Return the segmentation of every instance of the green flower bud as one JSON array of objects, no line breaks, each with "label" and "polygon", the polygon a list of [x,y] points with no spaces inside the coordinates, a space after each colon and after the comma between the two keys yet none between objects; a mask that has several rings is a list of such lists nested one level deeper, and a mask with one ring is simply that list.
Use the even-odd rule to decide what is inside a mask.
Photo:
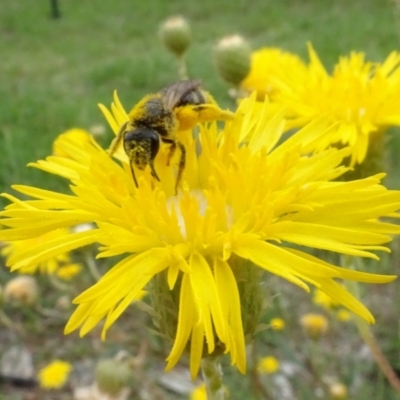
[{"label": "green flower bud", "polygon": [[160,31],[160,37],[163,43],[170,52],[174,53],[178,57],[182,56],[189,46],[191,41],[191,32],[189,24],[186,19],[180,16],[176,16],[169,18],[161,24]]},{"label": "green flower bud", "polygon": [[133,373],[132,371],[124,360],[116,359],[105,359],[98,362],[96,369],[95,374],[96,381],[100,390],[104,393],[106,393],[114,396],[118,394],[133,381]]},{"label": "green flower bud", "polygon": [[250,47],[243,37],[239,35],[233,35],[221,39],[217,45],[215,51],[215,59],[218,72],[225,81],[237,87],[246,77],[249,74],[251,65],[251,52]]}]

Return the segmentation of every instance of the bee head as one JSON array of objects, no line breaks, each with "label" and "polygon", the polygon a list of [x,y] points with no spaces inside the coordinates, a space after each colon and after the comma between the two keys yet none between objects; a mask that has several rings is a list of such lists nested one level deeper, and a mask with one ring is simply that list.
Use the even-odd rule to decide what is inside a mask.
[{"label": "bee head", "polygon": [[140,127],[130,131],[126,132],[124,136],[124,148],[129,158],[138,168],[143,170],[149,164],[152,166],[154,158],[155,158],[159,150],[160,144],[160,140],[159,136],[155,131],[145,128]]}]

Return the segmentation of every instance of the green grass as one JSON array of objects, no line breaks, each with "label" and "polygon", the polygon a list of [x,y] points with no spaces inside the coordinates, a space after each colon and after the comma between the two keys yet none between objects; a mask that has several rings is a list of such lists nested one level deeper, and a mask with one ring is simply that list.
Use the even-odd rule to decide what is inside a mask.
[{"label": "green grass", "polygon": [[[0,1],[0,192],[10,191],[10,184],[21,183],[50,188],[63,188],[63,182],[24,165],[50,155],[53,140],[62,132],[73,127],[89,128],[102,123],[108,135],[101,141],[106,147],[113,137],[98,108],[96,103],[110,104],[115,88],[126,107],[132,105],[145,94],[156,91],[177,78],[175,59],[162,48],[157,35],[159,23],[169,15],[182,14],[192,22],[193,44],[187,55],[190,76],[202,79],[205,86],[221,104],[230,105],[226,84],[218,78],[213,64],[212,49],[218,39],[231,33],[242,33],[254,47],[275,46],[294,52],[307,59],[306,42],[310,40],[328,69],[342,56],[353,50],[366,52],[368,59],[381,61],[393,50],[398,48],[399,34],[390,1],[376,0],[286,0],[276,1],[268,0],[136,1],[114,0],[60,1],[62,19],[50,19],[50,2],[19,1]],[[81,358],[95,360],[105,354],[114,354],[121,341],[137,352],[140,340],[130,338],[126,331],[137,332],[137,338],[146,336],[143,325],[149,322],[147,316],[139,316],[135,309],[126,313],[104,345],[98,341],[98,330],[82,341],[75,335],[65,340],[61,334],[65,320],[54,322],[44,319],[49,335],[41,336],[41,327],[33,317],[11,310],[33,332],[30,336],[11,338],[0,324],[0,343],[27,343],[35,349],[35,363],[42,364],[51,354],[76,360]],[[351,400],[389,400],[397,398],[372,363],[364,365],[361,357],[362,345],[352,326],[336,324],[322,344],[324,368],[334,374],[340,373],[340,379],[352,388]],[[259,355],[273,354],[292,362],[301,370],[309,357],[310,345],[299,330],[297,319],[300,314],[313,308],[308,297],[283,285],[269,283],[272,292],[282,291],[281,295],[273,298],[264,318],[265,324],[275,315],[284,316],[289,325],[285,334],[270,332],[258,333]],[[398,318],[399,312],[399,284],[379,287],[365,293],[363,298],[378,317],[377,333],[393,364],[400,368],[396,355],[399,350]],[[251,390],[251,381],[242,377],[226,364],[226,376],[232,399],[256,399]],[[307,370],[291,379],[299,399],[316,399],[314,376]],[[161,366],[168,349],[160,340],[150,338],[149,371]],[[54,307],[58,296],[50,286],[43,286],[43,295],[48,307]],[[391,162],[399,171],[397,152],[400,147],[399,138],[392,139]],[[8,387],[6,400],[26,399],[26,392],[15,392]],[[10,275],[3,270],[0,274],[0,283],[10,279]],[[400,266],[394,263],[389,273],[400,272]],[[388,181],[394,187],[399,181],[397,175]],[[86,280],[78,285],[81,290],[89,284]],[[357,380],[361,376],[363,385],[357,387]],[[262,383],[269,387],[272,378]],[[399,249],[394,252],[399,260]]]}]

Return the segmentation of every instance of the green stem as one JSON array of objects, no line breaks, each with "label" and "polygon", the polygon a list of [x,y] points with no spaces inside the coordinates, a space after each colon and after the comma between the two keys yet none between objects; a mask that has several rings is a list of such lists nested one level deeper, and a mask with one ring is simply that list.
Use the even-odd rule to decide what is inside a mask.
[{"label": "green stem", "polygon": [[101,277],[101,275],[97,267],[97,265],[93,256],[90,250],[85,249],[84,253],[85,261],[88,267],[89,271],[91,275],[94,279],[95,281],[99,281]]},{"label": "green stem", "polygon": [[73,291],[73,287],[60,281],[54,274],[49,274],[49,279],[50,283],[54,286],[54,288],[58,289],[62,291],[66,291],[70,292]]},{"label": "green stem", "polygon": [[[368,324],[362,318],[354,316],[354,318],[357,329],[364,342],[368,347],[377,365],[382,373],[396,392],[400,394],[400,380],[397,376],[387,358],[383,352],[373,332]],[[346,286],[349,291],[357,297],[358,297],[359,289],[357,282],[347,282]],[[353,261],[351,256],[345,256],[342,260],[342,266],[352,269]],[[354,261],[358,261],[357,264],[363,264],[363,259],[354,259]]]},{"label": "green stem", "polygon": [[379,368],[390,384],[396,392],[400,394],[400,381],[381,348],[371,329],[367,323],[359,317],[355,317],[355,322],[359,333],[361,337],[372,353],[373,357]]},{"label": "green stem", "polygon": [[3,310],[0,310],[0,324],[2,324],[8,328],[12,330],[14,330],[22,334],[24,333],[24,331],[22,327],[16,324],[5,314]]},{"label": "green stem", "polygon": [[201,364],[202,373],[206,388],[207,396],[207,400],[225,400],[225,390],[222,383],[222,369],[218,358],[214,357],[206,357],[202,359]]},{"label": "green stem", "polygon": [[260,399],[260,395],[267,400],[275,400],[271,393],[266,389],[260,380],[259,374],[257,370],[257,359],[259,353],[257,347],[257,342],[258,341],[254,340],[251,347],[252,368],[250,371],[250,377],[252,384],[254,395],[257,400]]},{"label": "green stem", "polygon": [[186,61],[184,55],[182,55],[178,57],[178,70],[179,78],[182,80],[187,80],[188,78],[187,66]]}]

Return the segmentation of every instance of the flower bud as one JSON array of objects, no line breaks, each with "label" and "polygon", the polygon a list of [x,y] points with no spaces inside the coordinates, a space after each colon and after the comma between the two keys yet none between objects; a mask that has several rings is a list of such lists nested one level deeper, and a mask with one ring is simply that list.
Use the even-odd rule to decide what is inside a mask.
[{"label": "flower bud", "polygon": [[167,49],[173,53],[178,57],[182,56],[189,46],[191,41],[191,33],[190,26],[186,19],[180,16],[175,16],[169,18],[161,24],[160,29],[160,37],[163,43]]},{"label": "flower bud", "polygon": [[221,39],[217,45],[215,51],[215,59],[218,72],[225,81],[237,87],[246,77],[250,71],[251,63],[251,52],[250,47],[243,37],[239,35],[233,35]]},{"label": "flower bud", "polygon": [[333,400],[344,400],[348,398],[348,392],[347,387],[343,384],[338,382],[333,384],[329,386],[329,390],[330,398]]},{"label": "flower bud", "polygon": [[96,381],[100,390],[104,393],[112,395],[116,395],[122,391],[133,379],[133,373],[132,371],[124,360],[116,359],[105,359],[100,361],[97,365],[95,373]]},{"label": "flower bud", "polygon": [[320,314],[315,314],[309,313],[302,316],[300,320],[300,323],[309,337],[314,340],[317,340],[324,335],[325,335],[328,329],[328,321],[326,317]]},{"label": "flower bud", "polygon": [[68,295],[62,295],[57,299],[56,304],[57,309],[63,311],[68,311],[70,310],[72,306],[72,302],[70,296]]},{"label": "flower bud", "polygon": [[15,278],[9,281],[6,285],[4,289],[4,302],[12,302],[20,304],[31,305],[35,303],[38,297],[38,288],[36,282],[34,278],[30,276],[26,276],[22,275]]}]

